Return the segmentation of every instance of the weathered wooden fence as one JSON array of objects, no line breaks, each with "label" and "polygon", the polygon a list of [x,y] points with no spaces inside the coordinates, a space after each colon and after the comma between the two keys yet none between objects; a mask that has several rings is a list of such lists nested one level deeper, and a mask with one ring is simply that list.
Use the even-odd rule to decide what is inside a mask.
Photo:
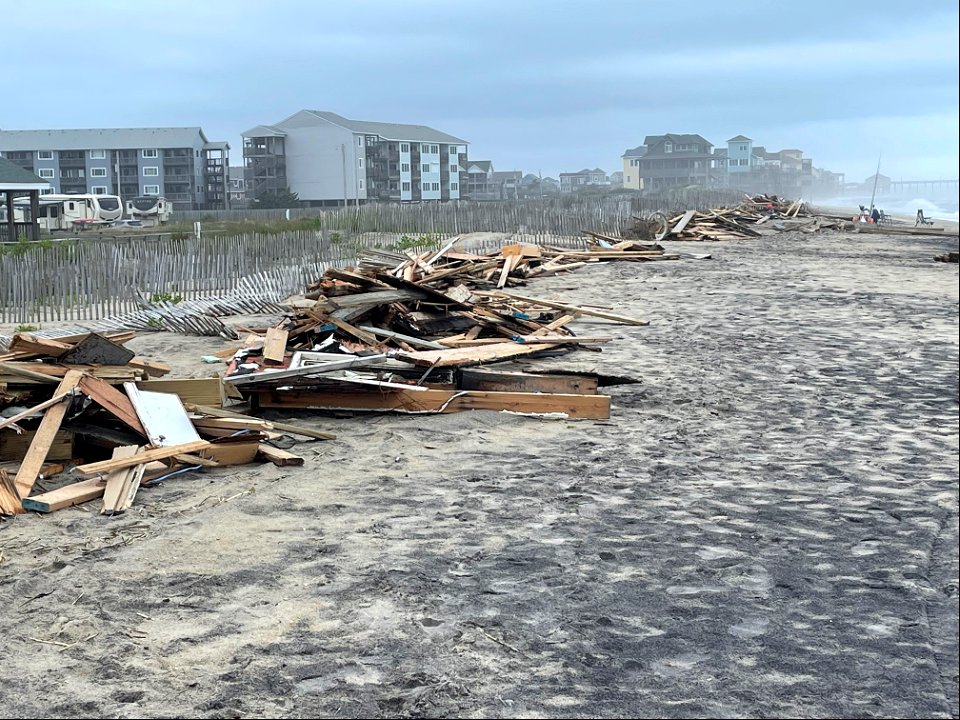
[{"label": "weathered wooden fence", "polygon": [[[731,201],[729,194],[702,191],[691,195],[644,204],[648,199],[577,199],[570,197],[541,202],[393,205],[379,204],[322,211],[309,229],[198,238],[169,235],[73,240],[0,246],[0,323],[38,323],[58,321],[90,321],[137,311],[145,300],[214,298],[241,290],[252,297],[260,286],[274,295],[302,291],[305,282],[320,275],[327,265],[353,261],[364,247],[388,247],[404,234],[408,236],[405,247],[415,243],[437,244],[453,236],[480,231],[507,233],[520,240],[573,246],[582,242],[579,237],[583,228],[617,234],[634,216],[693,207],[715,207]],[[483,244],[485,250],[500,241],[493,238]],[[251,211],[284,215],[285,211]]]}]

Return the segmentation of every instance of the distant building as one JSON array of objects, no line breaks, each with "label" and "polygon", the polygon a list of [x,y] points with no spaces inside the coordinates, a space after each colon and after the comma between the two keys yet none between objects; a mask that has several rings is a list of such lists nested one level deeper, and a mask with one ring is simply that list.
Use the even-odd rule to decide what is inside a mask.
[{"label": "distant building", "polygon": [[624,173],[621,171],[616,171],[610,174],[610,183],[611,187],[623,188],[624,180]]},{"label": "distant building", "polygon": [[623,189],[641,190],[643,189],[639,166],[639,160],[647,153],[647,148],[644,144],[635,148],[626,150],[622,156],[623,164]]},{"label": "distant building", "polygon": [[590,187],[604,187],[610,185],[610,180],[606,173],[602,169],[596,168],[592,170],[586,169],[573,173],[560,173],[560,193],[566,193],[575,192]]},{"label": "distant building", "polygon": [[513,171],[498,171],[493,174],[493,180],[499,186],[500,199],[507,200],[518,199],[519,195],[520,185],[523,175],[522,171],[517,170]]},{"label": "distant building", "polygon": [[465,192],[461,195],[467,199],[483,201],[500,199],[499,189],[494,180],[495,173],[492,162],[488,160],[468,160],[465,165]]},{"label": "distant building", "polygon": [[[716,167],[717,158],[713,153],[713,145],[699,134],[669,134],[648,136],[644,140],[644,145],[647,149],[641,156],[633,158],[637,161],[634,167],[639,175],[640,186],[647,191],[679,186],[698,185],[711,186],[720,184],[724,174],[723,170]],[[625,177],[630,174],[625,167]]]},{"label": "distant building", "polygon": [[50,193],[112,194],[129,200],[139,196],[163,196],[178,209],[222,209],[228,207],[227,176],[230,149],[227,142],[210,142],[200,127],[140,128],[0,131],[0,155],[35,174],[51,184]]},{"label": "distant building", "polygon": [[231,208],[247,208],[248,204],[246,193],[245,170],[244,166],[231,166],[229,169],[229,204]]},{"label": "distant building", "polygon": [[263,193],[295,192],[304,205],[320,206],[377,200],[403,202],[435,201],[460,199],[469,142],[426,126],[350,120],[331,112],[302,110],[273,125],[260,125],[243,133],[245,170],[248,200],[253,204]]}]

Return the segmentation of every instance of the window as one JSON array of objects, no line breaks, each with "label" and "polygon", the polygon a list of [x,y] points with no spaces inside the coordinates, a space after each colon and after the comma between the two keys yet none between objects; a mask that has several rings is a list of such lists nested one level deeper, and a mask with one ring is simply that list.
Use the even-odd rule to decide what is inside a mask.
[{"label": "window", "polygon": [[91,189],[92,194],[99,195],[103,195],[107,194],[108,190],[107,186],[93,186]]},{"label": "window", "polygon": [[43,160],[53,160],[53,151],[38,151],[37,155],[38,159]]},{"label": "window", "polygon": [[144,166],[143,169],[143,176],[159,176],[159,168],[156,166]]},{"label": "window", "polygon": [[749,160],[747,159],[740,159],[739,163],[741,166],[745,166],[749,165]]},{"label": "window", "polygon": [[[158,153],[157,149],[142,149],[142,158],[158,158]],[[199,151],[198,154],[199,156]]]},{"label": "window", "polygon": [[422,144],[421,147],[421,153],[429,154],[430,152],[430,145],[426,144]]},{"label": "window", "polygon": [[432,183],[432,190],[435,191],[439,191],[440,189],[440,184],[438,183]]},{"label": "window", "polygon": [[410,164],[408,163],[401,163],[401,172],[407,173],[410,172]]},{"label": "window", "polygon": [[410,186],[411,186],[410,182],[402,182],[401,185],[401,190],[405,192],[409,192],[410,190]]},{"label": "window", "polygon": [[672,153],[673,151],[673,144],[668,142],[669,143],[665,143],[664,148],[664,152],[667,153]]},{"label": "window", "polygon": [[106,159],[106,150],[89,150],[89,159]]},{"label": "window", "polygon": [[107,176],[107,172],[106,168],[100,167],[90,168],[90,177],[103,178]]},{"label": "window", "polygon": [[403,153],[409,153],[410,151],[410,145],[407,143],[401,143],[400,146],[400,152]]},{"label": "window", "polygon": [[[143,191],[144,195],[150,195],[155,196],[159,195],[159,185],[143,185]],[[199,187],[198,190],[199,193]]]},{"label": "window", "polygon": [[44,188],[40,190],[40,195],[46,195],[53,194],[54,192],[54,188],[50,187],[48,188]]},{"label": "window", "polygon": [[452,155],[456,155],[458,152],[457,146],[451,145],[449,148],[449,153]]},{"label": "window", "polygon": [[45,179],[51,179],[55,177],[55,170],[52,168],[39,168],[38,173],[39,177]]},{"label": "window", "polygon": [[421,168],[421,172],[424,173],[429,173],[430,171],[430,164],[422,164]]},{"label": "window", "polygon": [[363,160],[362,158],[358,158],[358,167],[362,169],[363,167]]},{"label": "window", "polygon": [[460,168],[456,165],[450,165],[450,173],[458,173]]},{"label": "window", "polygon": [[450,190],[456,192],[458,191],[458,183],[451,183]]},{"label": "window", "polygon": [[358,147],[363,147],[363,138],[362,136],[359,136],[357,137]]},{"label": "window", "polygon": [[631,176],[627,175],[626,177],[626,181],[627,183],[631,182]]},{"label": "window", "polygon": [[363,184],[363,180],[359,180],[359,189],[363,189],[364,185]]}]

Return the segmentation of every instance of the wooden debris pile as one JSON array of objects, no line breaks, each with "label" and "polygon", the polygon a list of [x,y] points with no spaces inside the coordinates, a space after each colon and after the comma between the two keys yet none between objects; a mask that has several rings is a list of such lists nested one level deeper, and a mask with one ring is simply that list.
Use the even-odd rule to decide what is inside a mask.
[{"label": "wooden debris pile", "polygon": [[307,299],[280,327],[270,329],[264,338],[249,337],[231,360],[224,381],[260,407],[441,413],[478,408],[541,414],[560,413],[572,418],[608,418],[610,398],[596,393],[596,388],[612,379],[587,376],[495,373],[491,376],[466,368],[525,357],[561,354],[580,347],[595,350],[611,336],[576,336],[568,326],[578,317],[590,316],[630,325],[647,325],[647,321],[601,309],[505,292],[502,288],[542,274],[576,269],[587,263],[619,259],[633,261],[666,257],[661,248],[630,241],[619,249],[597,248],[578,250],[511,244],[495,254],[479,255],[454,251],[452,242],[437,252],[397,256],[380,251],[364,254],[358,269],[330,269],[308,288]]},{"label": "wooden debris pile", "polygon": [[[0,367],[0,517],[30,510],[47,512],[102,497],[102,513],[111,514],[130,508],[140,486],[153,484],[174,474],[211,467],[252,462],[257,458],[280,464],[302,464],[301,458],[269,445],[285,431],[325,440],[333,437],[310,429],[274,424],[221,409],[222,389],[220,378],[193,380],[155,380],[148,377],[170,371],[163,363],[136,357],[123,346],[133,333],[123,333],[107,337],[95,334],[51,340],[24,334],[15,336]],[[185,407],[180,397],[200,402]]]},{"label": "wooden debris pile", "polygon": [[749,196],[734,208],[716,208],[705,211],[689,210],[671,217],[658,212],[649,218],[634,218],[635,222],[633,227],[624,232],[624,236],[630,238],[652,239],[656,241],[718,241],[759,237],[763,234],[757,228],[766,224],[773,231],[794,230],[805,232],[817,232],[828,229],[841,229],[850,225],[849,221],[842,217],[817,214],[802,200],[790,201],[774,195]]}]

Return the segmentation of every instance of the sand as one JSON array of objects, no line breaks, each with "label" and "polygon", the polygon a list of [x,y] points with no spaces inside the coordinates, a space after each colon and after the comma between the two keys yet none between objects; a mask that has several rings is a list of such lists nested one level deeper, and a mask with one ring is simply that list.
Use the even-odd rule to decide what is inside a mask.
[{"label": "sand", "polygon": [[[931,258],[958,245],[944,238],[784,234],[749,241],[670,248],[715,254],[712,261],[597,266],[530,284],[525,294],[602,304],[652,319],[649,328],[578,322],[580,332],[608,332],[618,338],[600,353],[580,352],[537,365],[637,375],[644,383],[611,388],[612,418],[604,422],[537,419],[487,411],[438,416],[297,417],[340,436],[337,441],[298,444],[306,466],[220,469],[141,491],[134,511],[114,519],[98,517],[95,504],[0,524],[0,698],[8,716],[229,717],[249,716],[678,717],[957,717],[958,654],[958,270]],[[200,377],[211,369],[197,358],[224,345],[218,340],[156,334],[130,343],[140,352],[184,361],[178,372]]]}]

